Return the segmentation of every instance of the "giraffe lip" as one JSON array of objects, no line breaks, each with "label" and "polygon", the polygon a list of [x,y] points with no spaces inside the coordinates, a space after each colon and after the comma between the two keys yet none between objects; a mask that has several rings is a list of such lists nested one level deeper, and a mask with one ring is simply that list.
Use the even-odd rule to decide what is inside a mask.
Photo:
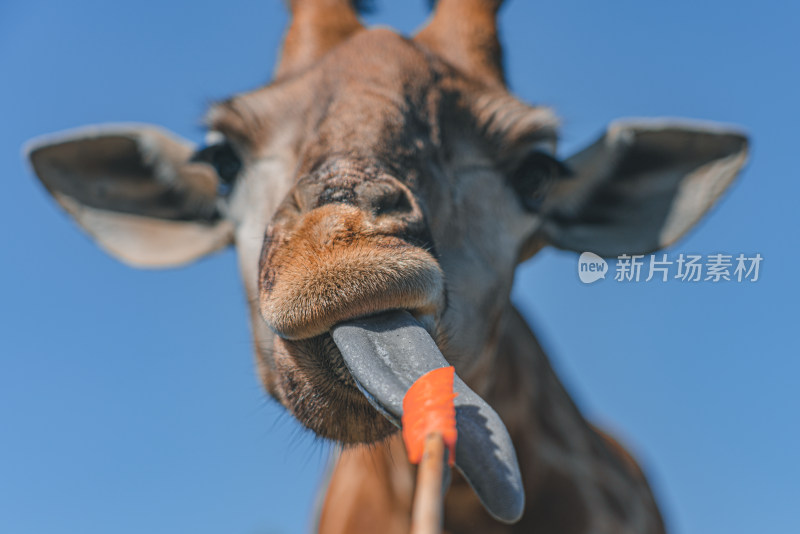
[{"label": "giraffe lip", "polygon": [[[408,311],[399,310],[341,323],[332,328],[331,333],[347,367],[359,388],[373,406],[398,427],[402,414],[402,400],[409,387],[421,376],[431,370],[449,365],[429,334]],[[456,375],[454,389],[459,395],[455,399],[458,436],[456,447],[456,466],[466,478],[489,513],[499,521],[510,523],[518,521],[524,509],[524,492],[515,451],[507,430],[497,413]]]}]

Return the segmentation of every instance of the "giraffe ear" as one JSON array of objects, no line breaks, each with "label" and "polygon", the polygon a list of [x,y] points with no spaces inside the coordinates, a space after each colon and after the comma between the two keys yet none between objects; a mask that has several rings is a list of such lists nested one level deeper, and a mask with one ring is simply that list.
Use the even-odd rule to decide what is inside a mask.
[{"label": "giraffe ear", "polygon": [[542,207],[544,236],[548,242],[560,248],[578,251],[591,251],[604,256],[645,253],[671,245],[699,221],[731,183],[746,162],[748,144],[747,137],[737,131],[714,125],[668,120],[626,120],[613,123],[602,137],[590,146],[566,160],[566,165],[574,172],[572,178],[559,181],[549,193]]},{"label": "giraffe ear", "polygon": [[186,263],[225,246],[232,241],[232,224],[222,218],[218,210],[217,191],[218,179],[214,168],[207,164],[189,161],[194,151],[190,144],[152,126],[129,126],[90,127],[33,141],[26,152],[37,176],[59,203],[102,248],[125,263],[140,267],[168,267]]}]

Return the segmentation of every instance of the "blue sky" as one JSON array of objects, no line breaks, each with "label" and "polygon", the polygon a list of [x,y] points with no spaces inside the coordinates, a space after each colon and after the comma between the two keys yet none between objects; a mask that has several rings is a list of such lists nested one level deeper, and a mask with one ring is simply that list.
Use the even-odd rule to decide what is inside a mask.
[{"label": "blue sky", "polygon": [[[286,18],[279,0],[138,2],[6,0],[0,4],[0,152],[6,197],[0,216],[2,231],[0,335],[0,532],[19,534],[70,533],[302,533],[328,449],[303,431],[260,390],[253,368],[244,297],[233,254],[228,251],[178,271],[136,271],[113,261],[92,244],[46,195],[20,158],[20,147],[29,137],[90,123],[132,121],[159,123],[196,142],[203,138],[198,119],[208,102],[268,81]],[[650,475],[673,533],[800,533],[800,461],[798,294],[797,150],[800,4],[775,0],[757,5],[742,1],[603,2],[515,0],[501,13],[509,76],[514,91],[525,100],[554,106],[564,122],[562,150],[566,154],[596,136],[610,119],[626,116],[683,116],[741,124],[754,139],[750,166],[708,219],[669,253],[759,253],[765,258],[758,283],[624,284],[606,280],[587,287],[576,280],[576,255],[548,250],[519,269],[513,298],[540,335],[562,377],[587,415],[617,433],[639,456]],[[424,1],[381,1],[369,21],[412,31],[425,18]]]}]

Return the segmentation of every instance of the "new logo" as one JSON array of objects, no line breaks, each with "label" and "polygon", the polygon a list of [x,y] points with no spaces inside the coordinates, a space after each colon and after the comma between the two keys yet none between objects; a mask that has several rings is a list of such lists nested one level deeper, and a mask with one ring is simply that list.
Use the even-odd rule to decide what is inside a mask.
[{"label": "new logo", "polygon": [[590,284],[595,282],[600,279],[604,279],[608,271],[608,266],[606,261],[595,253],[589,252],[584,252],[579,256],[578,267],[578,275],[581,281],[586,284]]}]

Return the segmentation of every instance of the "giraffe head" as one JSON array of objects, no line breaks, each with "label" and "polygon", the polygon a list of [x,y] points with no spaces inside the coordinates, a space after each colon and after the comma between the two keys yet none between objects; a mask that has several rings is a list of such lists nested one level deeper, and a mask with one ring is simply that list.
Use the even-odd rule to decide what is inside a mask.
[{"label": "giraffe head", "polygon": [[213,106],[207,116],[209,143],[198,148],[152,126],[136,125],[87,128],[35,142],[29,153],[34,170],[54,197],[105,250],[129,264],[145,267],[175,267],[234,244],[249,301],[260,374],[267,390],[317,435],[347,443],[376,441],[394,429],[360,394],[329,334],[342,321],[396,309],[408,310],[425,326],[459,374],[478,387],[510,292],[515,266],[546,245],[609,256],[648,252],[670,244],[684,234],[714,203],[745,163],[747,142],[741,134],[714,126],[664,121],[623,121],[612,124],[596,143],[564,161],[556,157],[557,121],[551,110],[522,103],[505,86],[495,19],[501,0],[441,0],[427,26],[410,39],[386,29],[365,29],[347,0],[295,0],[290,3],[293,17],[273,82]]}]

